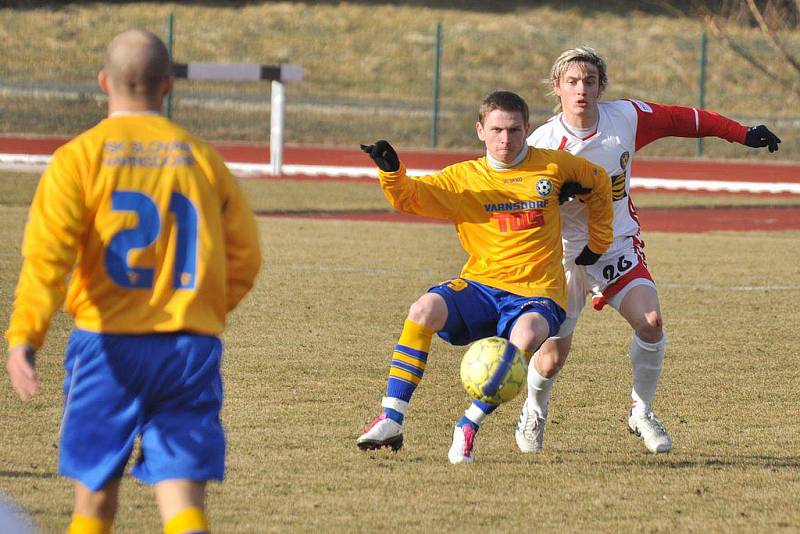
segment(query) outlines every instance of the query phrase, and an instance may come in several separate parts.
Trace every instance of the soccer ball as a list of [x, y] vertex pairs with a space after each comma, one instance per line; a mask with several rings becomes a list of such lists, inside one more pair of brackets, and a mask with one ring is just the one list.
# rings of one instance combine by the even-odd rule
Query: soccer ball
[[479, 340], [472, 344], [463, 357], [460, 368], [460, 376], [465, 389], [471, 398], [492, 404], [499, 404], [510, 401], [524, 388], [527, 372], [527, 365], [521, 351], [505, 339], [498, 337], [492, 337]]

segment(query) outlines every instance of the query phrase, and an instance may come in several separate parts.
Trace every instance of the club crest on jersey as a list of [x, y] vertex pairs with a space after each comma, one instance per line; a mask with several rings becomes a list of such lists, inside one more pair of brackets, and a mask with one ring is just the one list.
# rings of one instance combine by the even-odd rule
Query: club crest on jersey
[[622, 172], [617, 175], [611, 176], [612, 196], [612, 201], [618, 201], [627, 197], [626, 188], [626, 175], [628, 162], [630, 161], [630, 153], [626, 151], [621, 154], [619, 162]]
[[540, 196], [547, 196], [551, 194], [552, 190], [552, 183], [549, 179], [545, 178], [540, 178], [537, 182], [535, 187], [537, 192]]
[[612, 194], [612, 201], [618, 201], [627, 197], [626, 188], [626, 176], [628, 163], [630, 160], [630, 153], [626, 151], [620, 155], [620, 159], [619, 161], [622, 172], [617, 175], [611, 176]]
[[627, 150], [621, 154], [620, 159], [620, 166], [624, 172], [626, 171], [628, 164], [630, 160], [630, 154]]

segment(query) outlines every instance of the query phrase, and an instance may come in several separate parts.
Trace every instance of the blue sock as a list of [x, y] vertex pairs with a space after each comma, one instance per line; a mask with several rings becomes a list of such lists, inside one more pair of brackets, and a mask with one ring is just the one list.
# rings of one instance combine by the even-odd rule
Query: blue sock
[[486, 403], [478, 400], [473, 400], [470, 406], [456, 424], [456, 426], [461, 427], [468, 423], [476, 432], [485, 418], [497, 409], [498, 405]]
[[479, 425], [469, 419], [464, 415], [459, 419], [459, 420], [456, 425], [458, 427], [462, 427], [466, 425], [470, 426], [477, 432], [479, 428]]
[[477, 400], [473, 400], [471, 404], [477, 407], [483, 412], [487, 415], [492, 413], [500, 406], [497, 404], [491, 404], [487, 403]]
[[402, 425], [404, 420], [404, 415], [400, 412], [396, 410], [389, 408], [384, 407], [383, 410], [385, 414], [386, 412], [387, 417]]

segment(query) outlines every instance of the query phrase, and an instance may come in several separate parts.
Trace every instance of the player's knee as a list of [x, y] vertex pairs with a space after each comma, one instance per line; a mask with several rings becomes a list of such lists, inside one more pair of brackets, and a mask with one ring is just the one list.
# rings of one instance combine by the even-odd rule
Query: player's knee
[[543, 367], [546, 374], [542, 375], [550, 378], [559, 372], [566, 362], [571, 346], [571, 335], [564, 338], [548, 339], [541, 347], [539, 354], [543, 359]]
[[446, 305], [440, 297], [439, 298], [429, 293], [421, 297], [410, 306], [407, 319], [416, 323], [424, 325], [432, 329], [437, 331], [443, 327], [447, 317], [447, 310]]
[[95, 492], [90, 490], [86, 487], [76, 482], [75, 491], [74, 512], [80, 515], [90, 517], [96, 517], [109, 520], [112, 520], [115, 516], [118, 504], [118, 485], [117, 481], [111, 481], [105, 488]]
[[549, 327], [545, 319], [538, 314], [531, 313], [523, 315], [517, 322], [510, 333], [510, 341], [522, 351], [533, 352], [539, 349], [542, 344], [547, 338], [549, 331]]
[[644, 341], [651, 343], [655, 343], [661, 340], [663, 336], [663, 322], [660, 312], [656, 311], [651, 311], [644, 314], [644, 319], [636, 330], [637, 336]]
[[535, 361], [537, 372], [546, 378], [551, 378], [557, 374], [563, 366], [565, 362], [565, 358], [561, 359], [557, 351], [541, 351], [537, 353]]
[[536, 343], [535, 334], [532, 332], [528, 331], [523, 333], [519, 333], [511, 338], [511, 342], [519, 349], [524, 352], [534, 352], [538, 348]]

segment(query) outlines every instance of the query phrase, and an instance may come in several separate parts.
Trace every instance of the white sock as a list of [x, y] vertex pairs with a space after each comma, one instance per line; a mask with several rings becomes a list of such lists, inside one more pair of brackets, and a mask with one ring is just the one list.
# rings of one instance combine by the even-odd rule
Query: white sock
[[527, 381], [528, 397], [527, 401], [529, 408], [533, 410], [540, 418], [547, 419], [549, 401], [551, 396], [552, 387], [555, 381], [557, 374], [548, 379], [542, 376], [535, 368], [535, 362], [538, 352], [532, 359], [528, 368]]
[[633, 386], [631, 395], [633, 403], [633, 412], [637, 414], [644, 413], [651, 408], [662, 369], [667, 338], [663, 332], [661, 340], [655, 343], [644, 342], [634, 333], [630, 351], [633, 380]]
[[487, 413], [486, 413], [473, 403], [468, 408], [463, 415], [477, 426], [481, 425], [488, 415]]

